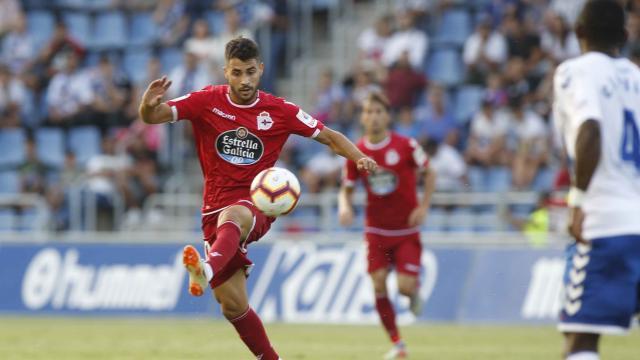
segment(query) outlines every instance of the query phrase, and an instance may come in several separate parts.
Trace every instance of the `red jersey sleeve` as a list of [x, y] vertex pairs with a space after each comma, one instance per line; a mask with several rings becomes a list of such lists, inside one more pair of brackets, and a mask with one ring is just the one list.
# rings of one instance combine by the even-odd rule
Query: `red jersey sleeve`
[[411, 156], [412, 165], [419, 169], [426, 169], [429, 164], [429, 160], [428, 156], [425, 152], [420, 144], [414, 139], [410, 137], [408, 144], [412, 155]]
[[292, 103], [283, 100], [282, 106], [285, 119], [290, 129], [291, 133], [302, 136], [307, 137], [315, 138], [320, 132], [324, 128], [324, 124], [311, 116], [305, 112], [296, 105]]
[[349, 187], [354, 187], [355, 183], [359, 177], [359, 173], [357, 169], [357, 166], [355, 162], [351, 160], [346, 160], [343, 170], [342, 179], [342, 185]]
[[201, 90], [190, 93], [170, 100], [166, 102], [171, 108], [173, 116], [173, 120], [170, 122], [174, 123], [180, 120], [190, 120], [192, 121], [200, 117], [201, 113], [205, 110], [207, 103], [207, 99], [210, 95], [211, 86], [207, 86]]

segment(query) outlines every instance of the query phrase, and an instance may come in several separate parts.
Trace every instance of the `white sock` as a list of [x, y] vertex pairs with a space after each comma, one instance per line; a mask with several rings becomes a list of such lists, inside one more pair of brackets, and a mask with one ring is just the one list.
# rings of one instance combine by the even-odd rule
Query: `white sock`
[[203, 263], [203, 267], [205, 275], [205, 276], [209, 282], [210, 282], [213, 277], [213, 271], [211, 267], [206, 261], [202, 260], [201, 260]]
[[565, 359], [567, 360], [598, 360], [600, 359], [598, 353], [594, 352], [586, 351], [581, 351], [583, 352], [579, 352], [571, 354]]

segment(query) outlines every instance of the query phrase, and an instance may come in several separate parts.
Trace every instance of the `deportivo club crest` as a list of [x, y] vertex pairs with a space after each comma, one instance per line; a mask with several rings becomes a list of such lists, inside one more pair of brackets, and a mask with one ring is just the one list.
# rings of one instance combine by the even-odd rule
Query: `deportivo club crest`
[[391, 149], [385, 153], [385, 163], [388, 165], [394, 165], [398, 163], [400, 159], [399, 155], [396, 150]]
[[262, 111], [257, 117], [257, 126], [258, 130], [267, 130], [271, 128], [273, 124], [273, 121], [270, 115], [267, 111]]

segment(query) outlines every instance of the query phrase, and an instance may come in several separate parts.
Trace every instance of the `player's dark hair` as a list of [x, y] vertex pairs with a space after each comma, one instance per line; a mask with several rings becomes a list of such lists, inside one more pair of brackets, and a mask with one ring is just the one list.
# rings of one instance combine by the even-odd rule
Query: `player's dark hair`
[[241, 36], [231, 40], [226, 44], [225, 51], [225, 57], [226, 61], [236, 58], [244, 62], [253, 59], [259, 59], [260, 55], [258, 45], [252, 40]]
[[590, 0], [584, 6], [576, 22], [576, 32], [580, 38], [584, 38], [590, 46], [602, 49], [620, 48], [624, 45], [627, 39], [627, 35], [625, 27], [625, 14], [623, 6], [616, 0]]
[[391, 111], [390, 110], [390, 103], [388, 99], [384, 94], [380, 92], [375, 91], [370, 93], [369, 94], [366, 98], [365, 101], [370, 102], [374, 102], [378, 103], [384, 107], [387, 112]]

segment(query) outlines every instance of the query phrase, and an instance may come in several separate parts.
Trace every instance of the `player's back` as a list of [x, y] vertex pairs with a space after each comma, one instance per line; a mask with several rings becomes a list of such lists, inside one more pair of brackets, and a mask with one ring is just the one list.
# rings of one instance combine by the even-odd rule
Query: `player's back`
[[593, 119], [599, 122], [601, 134], [601, 158], [587, 190], [583, 208], [586, 214], [584, 230], [586, 239], [627, 234], [640, 234], [640, 69], [628, 60], [621, 58], [613, 58], [601, 53], [591, 52], [563, 63], [557, 70], [554, 87], [556, 99], [555, 120], [571, 160], [575, 159], [575, 144], [580, 126], [586, 120]]

